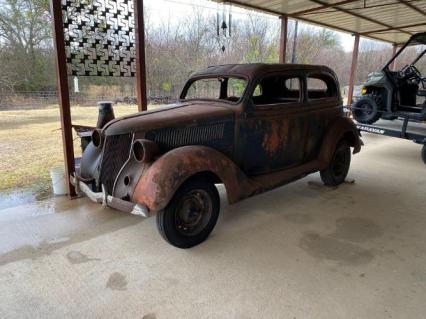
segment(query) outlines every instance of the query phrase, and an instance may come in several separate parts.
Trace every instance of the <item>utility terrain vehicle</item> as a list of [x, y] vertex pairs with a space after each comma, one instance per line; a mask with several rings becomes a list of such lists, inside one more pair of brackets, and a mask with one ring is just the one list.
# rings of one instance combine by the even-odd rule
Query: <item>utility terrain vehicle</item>
[[213, 229], [219, 216], [220, 200], [215, 184], [224, 184], [229, 204], [280, 186], [320, 170], [322, 180], [326, 185], [335, 186], [343, 183], [350, 167], [352, 146], [355, 152], [359, 152], [362, 144], [358, 131], [352, 121], [344, 115], [338, 82], [333, 70], [323, 66], [279, 64], [247, 64], [210, 67], [193, 75], [184, 86], [179, 103], [115, 119], [109, 104], [102, 104], [97, 128], [93, 130], [92, 139], [84, 151], [80, 167], [71, 178], [77, 189], [95, 201], [120, 210], [144, 216], [156, 213], [158, 230], [167, 242], [181, 248], [188, 248], [203, 242]]
[[[426, 121], [426, 79], [424, 75], [426, 71], [426, 33], [417, 33], [411, 37], [408, 41], [383, 68], [381, 71], [371, 73], [368, 78], [361, 91], [362, 96], [352, 105], [352, 112], [354, 117], [357, 122], [365, 124], [372, 124], [381, 118], [391, 120], [402, 117], [417, 121]], [[416, 56], [407, 65], [396, 71], [391, 70], [390, 66], [398, 60], [412, 46], [416, 46]]]

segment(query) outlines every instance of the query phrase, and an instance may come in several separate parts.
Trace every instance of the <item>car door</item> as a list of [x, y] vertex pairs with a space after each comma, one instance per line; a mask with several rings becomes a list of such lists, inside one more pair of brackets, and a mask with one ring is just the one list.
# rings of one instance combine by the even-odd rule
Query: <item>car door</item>
[[307, 126], [303, 109], [304, 101], [304, 84], [303, 75], [292, 70], [291, 74], [287, 72], [268, 74], [261, 78], [252, 88], [253, 92], [238, 126], [237, 152], [240, 166], [247, 175], [259, 175], [302, 164], [305, 155], [304, 148]]
[[304, 109], [307, 126], [308, 124], [304, 150], [305, 153], [303, 162], [308, 162], [317, 158], [322, 145], [323, 139], [329, 124], [336, 117], [342, 115], [342, 104], [337, 83], [333, 76], [327, 73], [315, 72], [317, 73], [308, 73], [306, 76], [306, 101]]

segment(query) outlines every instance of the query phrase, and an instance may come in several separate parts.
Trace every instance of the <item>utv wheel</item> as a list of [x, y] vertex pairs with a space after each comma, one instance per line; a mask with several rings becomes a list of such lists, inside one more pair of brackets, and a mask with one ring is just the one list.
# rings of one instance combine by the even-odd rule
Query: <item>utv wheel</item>
[[365, 124], [372, 124], [378, 120], [381, 116], [382, 104], [382, 100], [380, 96], [373, 94], [368, 94], [360, 98], [353, 104], [352, 108], [354, 117], [357, 122]]
[[425, 165], [426, 163], [426, 144], [424, 144], [422, 148], [421, 155], [422, 159]]
[[335, 186], [339, 185], [343, 183], [348, 173], [350, 165], [351, 159], [351, 152], [349, 144], [345, 141], [341, 141], [337, 146], [332, 159], [327, 169], [320, 171], [320, 175], [322, 180], [325, 185], [330, 186]]
[[172, 245], [179, 248], [189, 248], [199, 244], [207, 239], [214, 227], [218, 218], [220, 207], [220, 200], [218, 192], [214, 184], [212, 183], [197, 179], [193, 179], [187, 181], [179, 188], [170, 202], [164, 210], [157, 213], [157, 228], [164, 239]]

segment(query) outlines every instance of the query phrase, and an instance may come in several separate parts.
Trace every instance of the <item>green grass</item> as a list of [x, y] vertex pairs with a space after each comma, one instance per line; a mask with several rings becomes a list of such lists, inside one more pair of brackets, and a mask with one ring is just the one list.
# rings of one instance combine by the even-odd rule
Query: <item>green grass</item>
[[[17, 189], [30, 189], [40, 194], [50, 193], [50, 183], [49, 170], [53, 167], [63, 165], [63, 150], [58, 106], [51, 106], [47, 108], [30, 110], [12, 110], [0, 111], [0, 191], [7, 191]], [[97, 121], [98, 111], [96, 107], [72, 107], [72, 118], [73, 124], [88, 125], [95, 126]], [[137, 112], [137, 107], [133, 105], [119, 105], [114, 107], [115, 115], [120, 116]], [[74, 147], [76, 157], [81, 154], [79, 139], [75, 134]]]

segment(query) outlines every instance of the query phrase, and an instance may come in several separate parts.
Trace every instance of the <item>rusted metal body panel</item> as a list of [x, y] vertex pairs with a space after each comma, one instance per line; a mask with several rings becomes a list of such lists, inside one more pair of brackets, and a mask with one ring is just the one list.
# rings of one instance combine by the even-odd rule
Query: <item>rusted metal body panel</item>
[[233, 117], [233, 111], [231, 107], [223, 103], [218, 103], [212, 106], [212, 103], [199, 101], [201, 102], [190, 102], [180, 103], [150, 111], [143, 112], [115, 119], [106, 126], [104, 131], [105, 135], [114, 135], [125, 134], [129, 132], [136, 132], [140, 130], [147, 131], [158, 129], [173, 127], [182, 127], [199, 125], [199, 121], [207, 121], [213, 119], [217, 121], [225, 120]]
[[[321, 152], [317, 153], [315, 158], [299, 165], [295, 165], [291, 168], [271, 171], [268, 173], [250, 177], [225, 155], [211, 148], [203, 146], [185, 146], [170, 151], [162, 156], [149, 167], [145, 167], [145, 172], [140, 179], [135, 188], [132, 198], [133, 202], [143, 204], [151, 211], [158, 211], [165, 207], [179, 187], [190, 177], [200, 173], [212, 173], [218, 178], [217, 182], [223, 183], [225, 186], [229, 204], [233, 204], [243, 199], [259, 194], [290, 182], [327, 167], [333, 155], [337, 142], [346, 136], [354, 148], [354, 153], [359, 152], [362, 144], [361, 140], [357, 137], [359, 133], [354, 129], [349, 118], [336, 118], [330, 126], [324, 138], [321, 142]], [[276, 138], [282, 143], [282, 138], [277, 134]]]
[[165, 207], [179, 186], [186, 180], [192, 176], [199, 173], [208, 172], [213, 174], [225, 185], [229, 202], [234, 203], [245, 197], [244, 194], [250, 193], [251, 186], [247, 177], [229, 158], [212, 148], [201, 146], [184, 146], [179, 148], [172, 150], [162, 156], [156, 161], [152, 165], [140, 179], [135, 189], [133, 196], [133, 201], [139, 203], [145, 204], [150, 210], [156, 211]]
[[354, 125], [351, 119], [347, 118], [339, 118], [334, 120], [327, 130], [325, 136], [324, 135], [322, 146], [318, 158], [321, 162], [323, 166], [330, 162], [338, 142], [343, 138], [347, 139], [347, 140], [353, 148], [353, 154], [359, 153], [363, 144], [362, 140], [359, 138], [360, 134], [356, 127]]
[[[228, 200], [231, 204], [248, 197], [269, 190], [327, 167], [338, 142], [344, 137], [357, 153], [362, 145], [359, 134], [351, 120], [344, 117], [337, 79], [332, 70], [323, 66], [274, 64], [249, 64], [210, 67], [193, 75], [183, 90], [180, 103], [155, 110], [142, 112], [110, 121], [102, 130], [103, 145], [96, 147], [91, 142], [84, 152], [79, 175], [81, 179], [91, 184], [93, 191], [104, 191], [112, 197], [138, 204], [152, 212], [164, 209], [181, 184], [196, 174], [225, 185]], [[223, 79], [230, 76], [245, 79], [248, 84], [238, 101], [219, 98], [215, 100], [186, 100], [185, 95], [191, 83], [198, 79], [213, 78]], [[297, 90], [285, 88], [287, 97], [265, 87], [264, 79], [272, 76], [283, 82], [295, 77], [301, 82]], [[135, 142], [142, 139], [156, 145], [148, 156], [140, 156], [150, 161], [138, 160], [135, 154]], [[329, 81], [327, 90], [308, 90], [307, 76]], [[263, 86], [258, 101], [252, 96], [259, 85]]]

